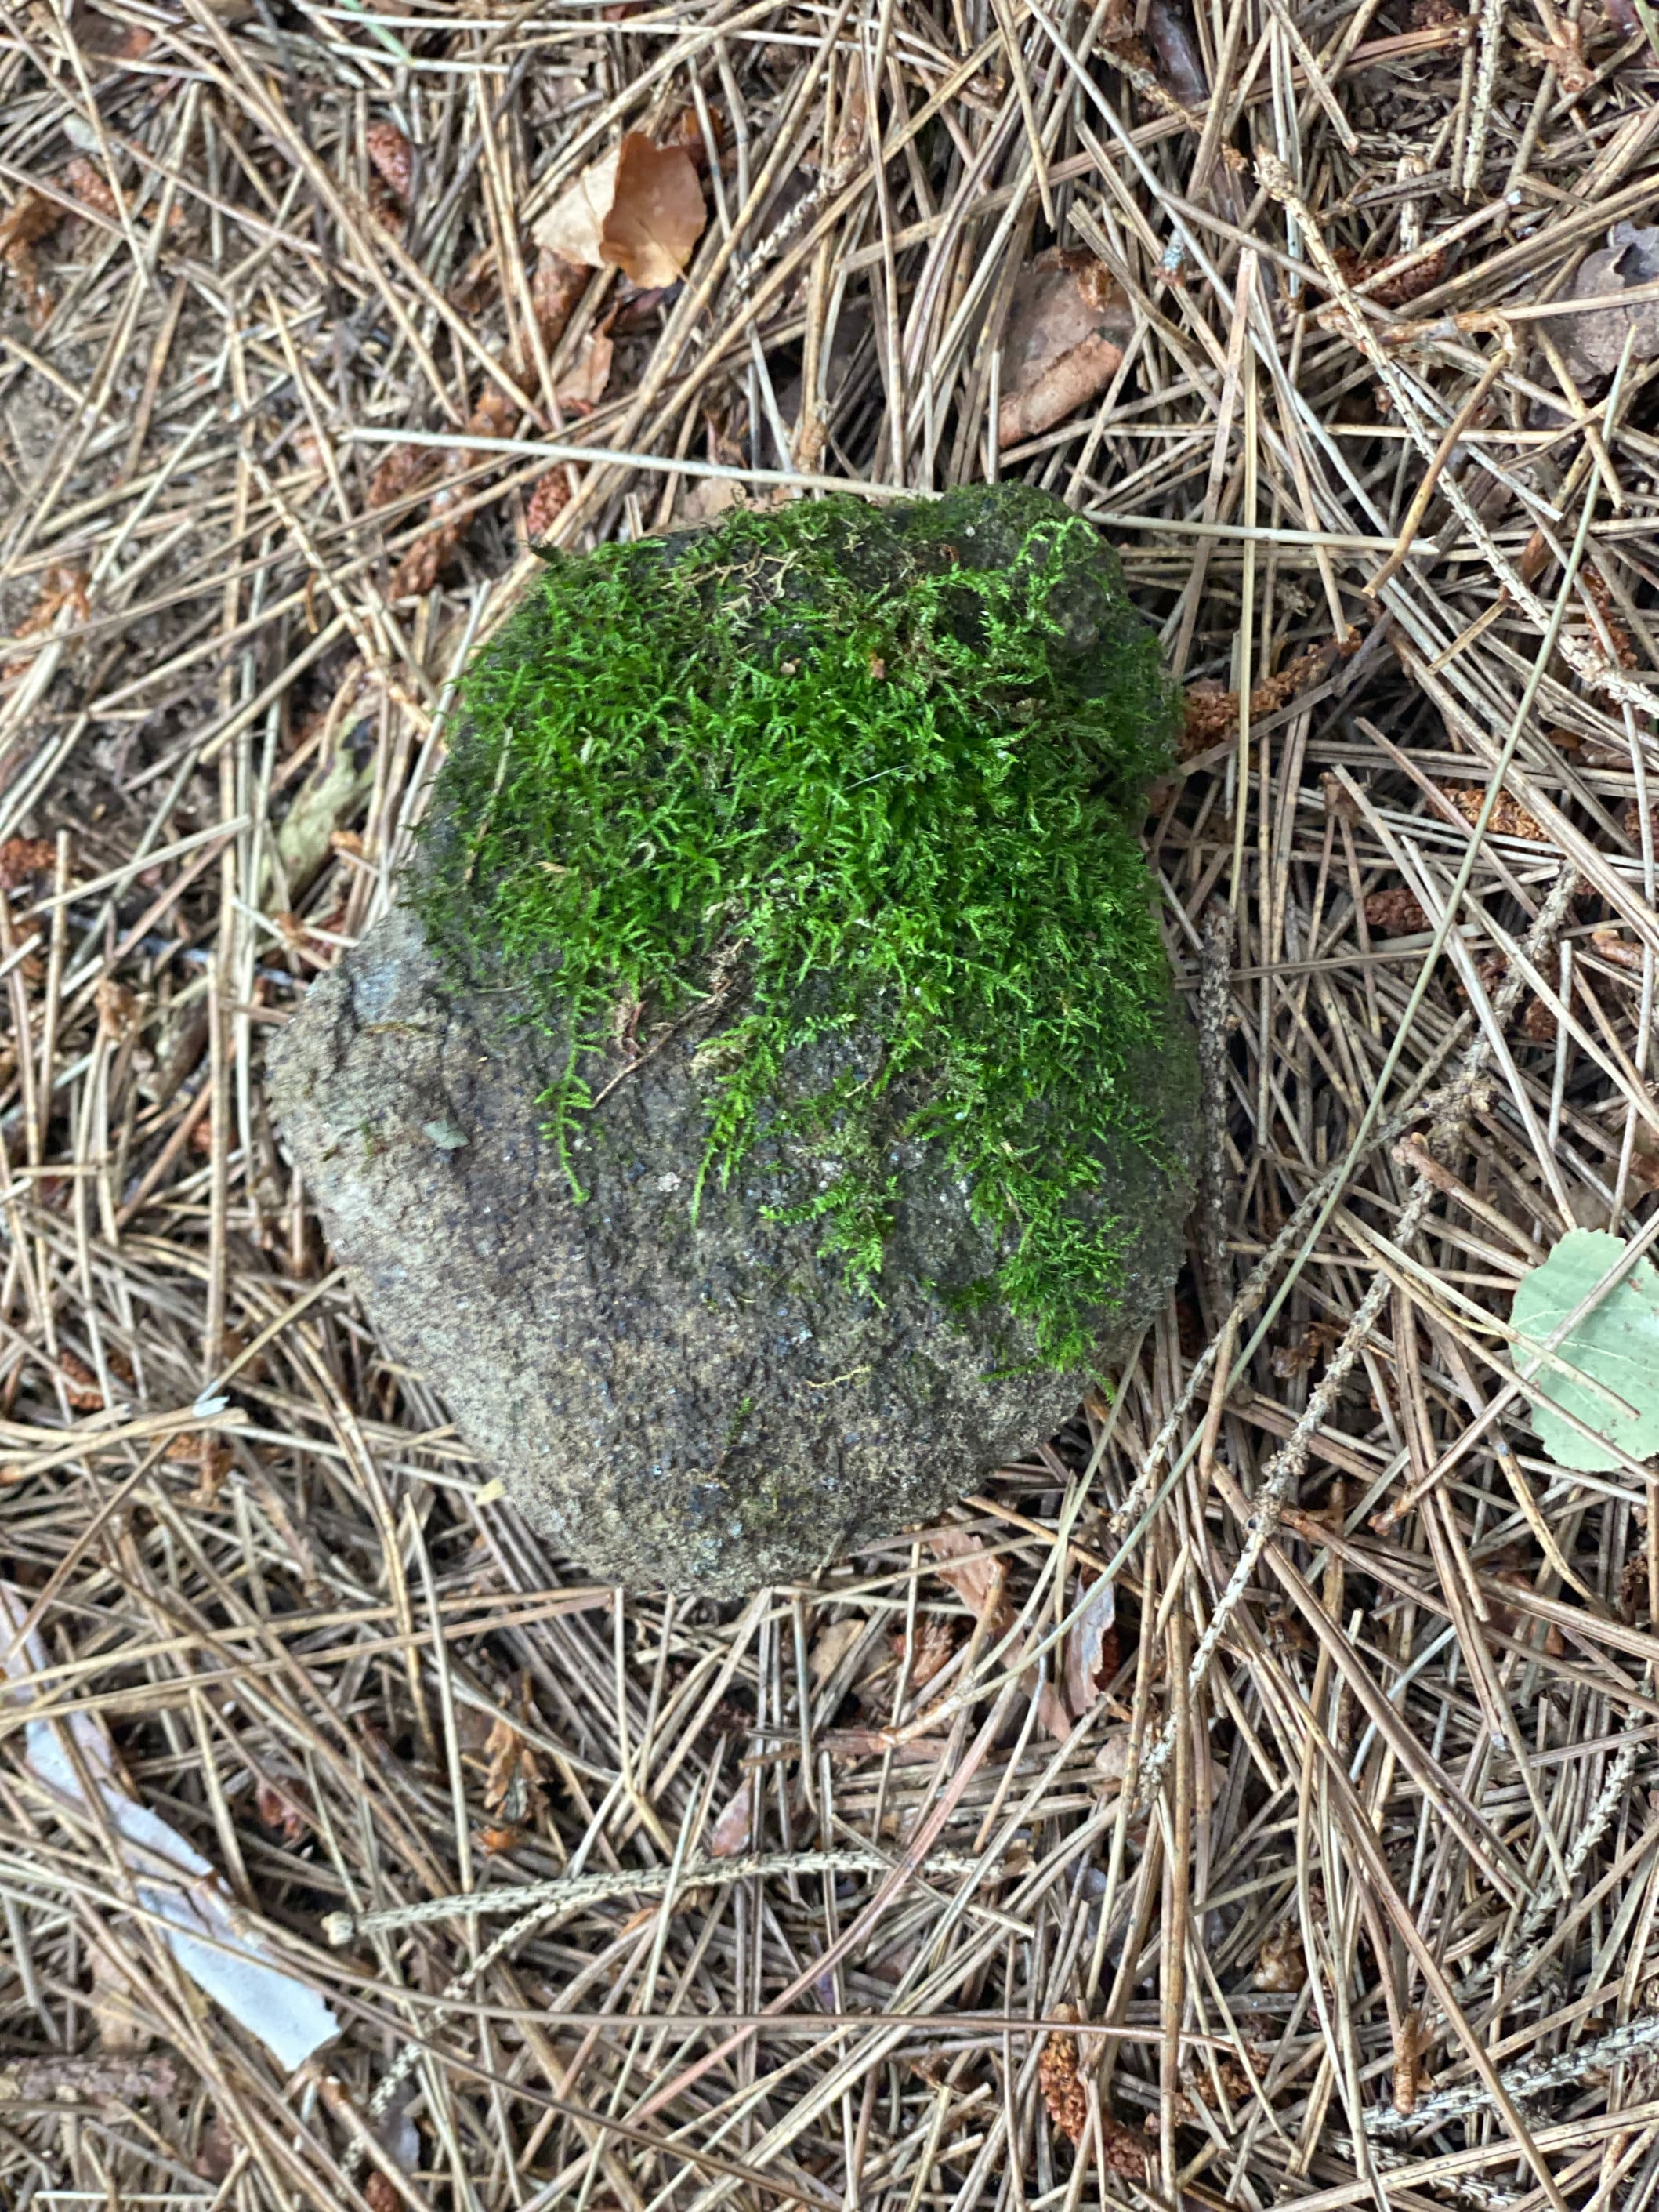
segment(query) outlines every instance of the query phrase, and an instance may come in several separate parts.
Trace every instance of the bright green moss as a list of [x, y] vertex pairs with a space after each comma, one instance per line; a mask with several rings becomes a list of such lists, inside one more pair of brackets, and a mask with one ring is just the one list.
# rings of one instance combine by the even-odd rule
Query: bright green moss
[[562, 1146], [592, 1103], [582, 1060], [630, 1019], [641, 1041], [720, 992], [705, 1170], [728, 1178], [762, 1133], [806, 1144], [817, 1169], [792, 1218], [812, 1221], [860, 1287], [878, 1275], [896, 1190], [895, 1138], [940, 1146], [1003, 1256], [975, 1292], [1030, 1322], [1042, 1359], [1071, 1366], [1095, 1352], [1127, 1234], [1092, 1202], [1104, 1153], [1127, 1142], [1158, 1152], [1163, 1115], [1135, 1083], [1171, 1018], [1171, 988], [1132, 820], [1146, 779], [1166, 758], [1172, 706], [1153, 639], [1126, 602], [1115, 560], [1091, 526], [1036, 491], [1008, 487], [885, 512], [839, 499], [732, 517], [715, 532], [557, 559], [463, 681], [457, 738], [413, 897], [438, 950], [514, 980], [569, 1049], [567, 1069], [547, 1100]]

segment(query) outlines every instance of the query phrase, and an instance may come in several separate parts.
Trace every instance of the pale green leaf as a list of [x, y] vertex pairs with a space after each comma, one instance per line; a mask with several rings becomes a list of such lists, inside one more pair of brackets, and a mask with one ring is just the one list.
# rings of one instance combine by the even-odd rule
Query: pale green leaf
[[[1659, 1453], [1659, 1273], [1644, 1259], [1582, 1315], [1547, 1356], [1553, 1338], [1618, 1264], [1627, 1249], [1625, 1239], [1605, 1232], [1573, 1231], [1559, 1240], [1544, 1262], [1525, 1276], [1516, 1293], [1511, 1314], [1516, 1366], [1550, 1404], [1534, 1403], [1534, 1428], [1546, 1453], [1559, 1466], [1581, 1471], [1609, 1471], [1621, 1464], [1609, 1445], [1638, 1462]], [[1551, 1413], [1551, 1405], [1577, 1417], [1604, 1443], [1580, 1434]]]

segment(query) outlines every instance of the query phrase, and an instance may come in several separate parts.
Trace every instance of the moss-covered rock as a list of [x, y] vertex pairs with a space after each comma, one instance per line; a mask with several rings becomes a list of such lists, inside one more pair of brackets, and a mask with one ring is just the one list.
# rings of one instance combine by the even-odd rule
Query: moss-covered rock
[[1065, 1415], [1084, 1376], [1168, 1294], [1188, 1194], [1196, 1084], [1132, 825], [1144, 782], [1165, 755], [1171, 713], [1153, 641], [1127, 602], [1115, 558], [1088, 523], [1019, 486], [884, 510], [837, 500], [728, 519], [718, 530], [556, 561], [465, 679], [459, 734], [404, 908], [318, 987], [276, 1056], [275, 1103], [336, 1241], [392, 1336], [447, 1393], [464, 1431], [579, 1557], [619, 1579], [730, 1590], [791, 1575], [937, 1507]]

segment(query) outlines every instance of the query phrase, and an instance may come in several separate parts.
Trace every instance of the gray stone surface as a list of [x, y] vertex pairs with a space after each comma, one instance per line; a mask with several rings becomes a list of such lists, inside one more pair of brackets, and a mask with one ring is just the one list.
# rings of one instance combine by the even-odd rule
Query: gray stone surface
[[[591, 1069], [598, 1096], [575, 1164], [589, 1195], [579, 1204], [541, 1124], [556, 1042], [519, 1024], [510, 993], [459, 994], [445, 981], [411, 915], [397, 910], [318, 983], [270, 1055], [271, 1103], [340, 1258], [393, 1346], [442, 1394], [461, 1431], [526, 1513], [589, 1571], [624, 1583], [727, 1595], [812, 1573], [846, 1550], [934, 1514], [998, 1462], [1045, 1439], [1076, 1406], [1084, 1376], [1000, 1371], [1030, 1358], [1030, 1343], [989, 1316], [952, 1313], [945, 1294], [982, 1275], [996, 1256], [937, 1156], [896, 1146], [902, 1195], [877, 1298], [849, 1295], [839, 1264], [818, 1259], [814, 1230], [767, 1220], [764, 1207], [799, 1197], [804, 1162], [761, 1143], [727, 1191], [710, 1178], [694, 1222], [690, 1203], [708, 1126], [696, 1028], [683, 1028], [642, 1064]], [[1101, 1203], [1138, 1225], [1118, 1337], [1161, 1305], [1178, 1264], [1188, 1186], [1128, 1149], [1103, 1175]], [[1165, 1102], [1174, 1149], [1190, 1154], [1196, 1124], [1190, 1043], [1182, 1032], [1145, 1077]]]

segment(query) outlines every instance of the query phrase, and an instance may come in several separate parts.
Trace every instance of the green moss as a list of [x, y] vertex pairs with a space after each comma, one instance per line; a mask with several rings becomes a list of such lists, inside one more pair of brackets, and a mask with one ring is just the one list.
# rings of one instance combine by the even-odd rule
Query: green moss
[[1015, 486], [884, 511], [837, 499], [730, 517], [717, 531], [557, 559], [463, 681], [458, 737], [412, 895], [434, 947], [476, 975], [480, 963], [522, 988], [568, 1055], [546, 1103], [566, 1158], [592, 1097], [585, 1069], [627, 1019], [641, 1041], [714, 999], [706, 1172], [728, 1179], [763, 1136], [815, 1168], [790, 1218], [812, 1222], [860, 1287], [875, 1284], [897, 1191], [896, 1141], [941, 1146], [1000, 1258], [970, 1293], [1029, 1322], [1043, 1360], [1070, 1366], [1096, 1349], [1127, 1232], [1091, 1201], [1111, 1148], [1161, 1146], [1160, 1104], [1134, 1086], [1172, 1016], [1170, 981], [1132, 818], [1146, 780], [1167, 758], [1172, 703], [1153, 639], [1126, 601], [1115, 559], [1091, 526], [1038, 492]]

